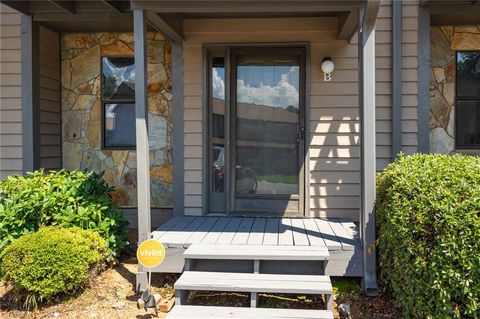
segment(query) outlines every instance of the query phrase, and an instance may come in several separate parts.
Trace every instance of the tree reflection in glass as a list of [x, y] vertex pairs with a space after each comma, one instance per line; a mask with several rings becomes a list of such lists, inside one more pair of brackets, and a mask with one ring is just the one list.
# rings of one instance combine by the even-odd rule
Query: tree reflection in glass
[[134, 99], [135, 89], [135, 74], [134, 59], [130, 57], [113, 58], [111, 57], [103, 57], [102, 62], [103, 75], [102, 96], [104, 100], [110, 100], [114, 99], [117, 100]]

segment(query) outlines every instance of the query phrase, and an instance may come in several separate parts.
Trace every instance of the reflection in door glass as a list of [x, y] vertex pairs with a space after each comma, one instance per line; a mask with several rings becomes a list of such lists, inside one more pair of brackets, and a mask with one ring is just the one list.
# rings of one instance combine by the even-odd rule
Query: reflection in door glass
[[224, 191], [225, 177], [225, 136], [224, 127], [225, 105], [225, 62], [223, 57], [217, 57], [212, 59], [211, 82], [211, 116], [212, 148], [211, 152], [212, 178], [212, 192], [223, 193]]
[[251, 56], [243, 55], [237, 57], [236, 100], [236, 158], [235, 185], [237, 194], [288, 195], [299, 193], [299, 179], [299, 134], [300, 130], [299, 121], [299, 76], [300, 68], [297, 56], [284, 54], [277, 56]]

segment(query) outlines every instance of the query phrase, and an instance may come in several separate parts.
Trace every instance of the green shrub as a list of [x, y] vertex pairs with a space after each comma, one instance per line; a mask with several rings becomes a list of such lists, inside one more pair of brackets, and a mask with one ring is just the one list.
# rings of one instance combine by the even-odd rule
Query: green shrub
[[378, 244], [381, 278], [393, 294], [398, 305], [402, 307], [406, 317], [423, 318], [480, 318], [480, 157], [453, 155], [427, 155], [417, 154], [409, 157], [401, 157], [395, 162], [389, 165], [377, 180], [377, 205]]
[[29, 173], [25, 176], [14, 176], [0, 182], [0, 252], [10, 243], [25, 234], [36, 231], [41, 225], [58, 225], [64, 227], [76, 226], [85, 229], [94, 229], [107, 240], [109, 249], [108, 254], [108, 261], [112, 261], [126, 243], [126, 230], [127, 222], [123, 215], [117, 211], [109, 195], [113, 188], [106, 184], [102, 175], [92, 172], [68, 171], [64, 170], [45, 173], [42, 169], [33, 173]]
[[54, 226], [40, 228], [39, 232], [34, 232], [21, 237], [8, 246], [4, 251], [1, 268], [2, 278], [12, 284], [16, 292], [25, 297], [27, 308], [36, 307], [38, 301], [47, 301], [61, 293], [72, 292], [84, 286], [92, 274], [101, 269], [106, 257], [107, 249], [105, 240], [96, 232], [92, 230], [84, 230], [76, 227], [66, 228]]

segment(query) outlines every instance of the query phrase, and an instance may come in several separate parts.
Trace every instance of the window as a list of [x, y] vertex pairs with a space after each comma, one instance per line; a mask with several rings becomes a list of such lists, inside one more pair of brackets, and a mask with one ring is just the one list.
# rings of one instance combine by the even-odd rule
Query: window
[[135, 78], [134, 57], [102, 57], [102, 95], [103, 117], [103, 148], [131, 149], [135, 147]]
[[211, 114], [210, 112], [211, 138], [211, 156], [210, 154], [212, 169], [212, 192], [217, 193], [224, 193], [225, 183], [225, 105], [225, 57], [212, 57], [210, 73], [211, 73], [210, 104]]
[[456, 145], [458, 149], [480, 148], [480, 51], [470, 51], [468, 52], [457, 52], [456, 57], [456, 94], [455, 133]]

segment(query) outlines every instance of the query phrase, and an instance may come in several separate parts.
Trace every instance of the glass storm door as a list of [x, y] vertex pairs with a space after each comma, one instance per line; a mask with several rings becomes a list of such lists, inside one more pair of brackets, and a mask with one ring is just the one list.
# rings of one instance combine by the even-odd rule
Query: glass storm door
[[238, 48], [231, 51], [232, 64], [231, 69], [231, 145], [230, 149], [231, 167], [236, 168], [230, 170], [232, 208], [233, 212], [274, 215], [303, 214], [303, 199], [304, 117], [304, 69], [305, 53], [303, 48]]

